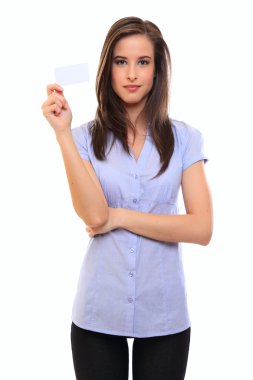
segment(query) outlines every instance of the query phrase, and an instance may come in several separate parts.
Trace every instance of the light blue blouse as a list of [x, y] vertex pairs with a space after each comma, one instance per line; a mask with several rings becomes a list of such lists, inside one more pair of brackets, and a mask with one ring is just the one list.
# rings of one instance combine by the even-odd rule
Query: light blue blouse
[[[188, 309], [181, 249], [181, 243], [172, 243], [156, 240], [130, 232], [122, 228], [118, 228], [107, 233], [95, 235], [88, 243], [80, 273], [72, 311], [72, 321], [79, 327], [99, 332], [130, 337], [144, 337], [159, 336], [176, 333], [185, 330], [191, 325]], [[156, 179], [151, 179], [160, 169], [160, 157], [152, 140], [149, 127], [143, 148], [137, 162], [132, 152], [130, 157], [123, 149], [118, 138], [110, 151], [113, 134], [109, 131], [106, 161], [100, 161], [96, 159], [91, 143], [90, 122], [72, 128], [72, 135], [81, 158], [90, 161], [100, 182], [109, 207], [130, 209], [155, 214], [178, 214], [177, 199], [182, 177], [182, 172], [191, 165], [200, 160], [208, 161], [204, 151], [204, 143], [202, 133], [197, 129], [181, 121], [170, 119], [175, 140], [175, 147], [168, 169]]]

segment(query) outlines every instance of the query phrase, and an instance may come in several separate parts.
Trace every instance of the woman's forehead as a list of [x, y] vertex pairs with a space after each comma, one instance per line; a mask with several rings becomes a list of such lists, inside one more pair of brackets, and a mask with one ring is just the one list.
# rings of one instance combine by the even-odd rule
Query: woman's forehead
[[134, 34], [136, 35], [132, 35], [121, 38], [116, 44], [114, 48], [114, 55], [118, 55], [123, 57], [127, 57], [132, 55], [145, 56], [151, 56], [153, 55], [153, 51], [154, 49], [153, 44], [147, 36], [139, 34]]

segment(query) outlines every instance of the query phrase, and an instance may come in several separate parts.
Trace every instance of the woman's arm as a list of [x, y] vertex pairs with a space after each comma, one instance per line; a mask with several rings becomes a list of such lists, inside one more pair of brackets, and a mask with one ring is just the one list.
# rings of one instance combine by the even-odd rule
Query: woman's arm
[[148, 237], [157, 240], [168, 242], [185, 242], [206, 245], [209, 243], [212, 236], [213, 224], [213, 216], [211, 195], [205, 174], [203, 161], [201, 160], [192, 165], [183, 171], [182, 180], [182, 191], [187, 214], [183, 215], [170, 215], [146, 213], [122, 208], [118, 209], [117, 225], [116, 228], [124, 228], [134, 233]]
[[105, 223], [108, 217], [108, 206], [99, 182], [91, 164], [88, 160], [82, 160], [75, 145], [71, 131], [71, 129], [67, 129], [66, 131], [57, 133], [56, 136], [57, 142], [59, 143], [63, 158], [73, 204], [75, 210], [80, 218], [88, 225], [92, 227], [96, 227]]

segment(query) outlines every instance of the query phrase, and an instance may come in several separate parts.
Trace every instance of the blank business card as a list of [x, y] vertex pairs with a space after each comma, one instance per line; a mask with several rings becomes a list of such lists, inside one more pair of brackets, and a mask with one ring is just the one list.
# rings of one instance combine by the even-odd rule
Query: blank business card
[[86, 82], [89, 80], [88, 65], [87, 63], [79, 63], [81, 64], [77, 64], [59, 67], [55, 68], [54, 71], [56, 83], [62, 86], [66, 85], [70, 85], [78, 83]]

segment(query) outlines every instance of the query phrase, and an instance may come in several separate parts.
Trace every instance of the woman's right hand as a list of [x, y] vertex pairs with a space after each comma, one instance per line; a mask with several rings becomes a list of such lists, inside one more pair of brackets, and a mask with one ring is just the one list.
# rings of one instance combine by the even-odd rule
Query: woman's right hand
[[48, 97], [46, 101], [42, 104], [41, 108], [44, 116], [48, 121], [54, 130], [56, 134], [63, 132], [66, 130], [71, 129], [72, 113], [68, 103], [63, 94], [63, 88], [55, 83], [47, 85], [47, 93]]

